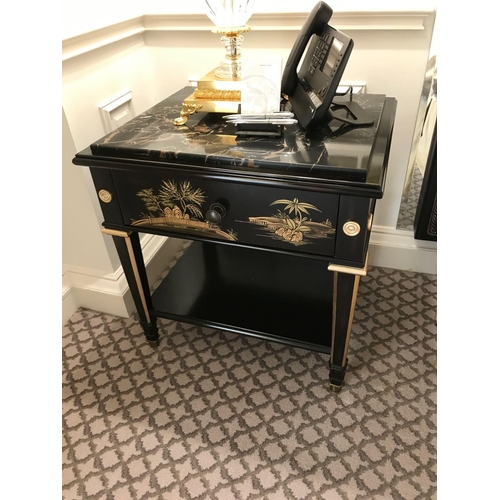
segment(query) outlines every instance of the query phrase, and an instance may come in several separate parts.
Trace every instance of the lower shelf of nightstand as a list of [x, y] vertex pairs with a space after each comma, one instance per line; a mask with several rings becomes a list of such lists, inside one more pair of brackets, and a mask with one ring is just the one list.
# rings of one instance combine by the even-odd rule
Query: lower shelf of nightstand
[[327, 262], [228, 245], [194, 241], [152, 295], [155, 316], [220, 329], [326, 353], [330, 352], [333, 293], [333, 274], [327, 270]]

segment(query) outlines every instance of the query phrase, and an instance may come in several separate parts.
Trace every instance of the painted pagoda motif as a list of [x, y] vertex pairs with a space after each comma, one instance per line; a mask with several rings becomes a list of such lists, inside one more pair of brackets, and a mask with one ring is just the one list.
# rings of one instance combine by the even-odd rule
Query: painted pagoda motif
[[309, 210], [321, 212], [316, 206], [308, 203], [300, 202], [296, 197], [293, 200], [281, 199], [276, 200], [269, 205], [285, 205], [283, 211], [279, 210], [277, 213], [270, 217], [249, 217], [249, 222], [263, 226], [267, 229], [274, 239], [280, 239], [296, 245], [308, 242], [308, 240], [327, 237], [336, 231], [328, 219], [322, 222], [315, 222], [303, 215], [310, 215]]
[[192, 187], [190, 181], [182, 181], [178, 183], [169, 180], [163, 182], [157, 193], [151, 188], [144, 189], [138, 192], [137, 196], [142, 200], [148, 212], [141, 214], [142, 218], [131, 223], [136, 226], [158, 226], [188, 229], [209, 234], [237, 242], [236, 234], [232, 230], [224, 231], [218, 225], [206, 220], [203, 215], [202, 208], [207, 198], [201, 189]]

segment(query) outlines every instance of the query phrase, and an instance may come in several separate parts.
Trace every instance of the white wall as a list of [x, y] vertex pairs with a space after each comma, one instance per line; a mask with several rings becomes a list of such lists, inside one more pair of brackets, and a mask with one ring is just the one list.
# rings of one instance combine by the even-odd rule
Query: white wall
[[[363, 82], [367, 84], [367, 92], [384, 94], [397, 98], [398, 106], [389, 169], [384, 198], [378, 202], [374, 221], [374, 225], [395, 228], [397, 220], [415, 122], [417, 107], [422, 88], [423, 76], [427, 62], [433, 18], [428, 18], [426, 30], [402, 32], [398, 30], [343, 30], [355, 40], [355, 45], [343, 76], [345, 82]], [[168, 95], [188, 83], [188, 79], [202, 76], [218, 64], [223, 55], [222, 46], [217, 36], [210, 32], [181, 32], [151, 31], [146, 34], [146, 42], [150, 51], [155, 80]], [[244, 34], [242, 51], [248, 58], [261, 53], [278, 54], [285, 62], [298, 32], [291, 31], [271, 31], [262, 36], [262, 31], [251, 31]]]
[[[98, 29], [139, 16], [145, 13], [143, 2], [138, 2], [135, 0], [65, 0], [61, 3], [62, 15], [61, 19], [62, 23], [61, 30], [63, 40]], [[173, 3], [175, 2], [164, 2], [166, 3]]]
[[74, 144], [64, 110], [62, 114], [62, 135], [63, 155], [62, 182], [63, 186], [62, 199], [62, 229], [64, 236], [62, 243], [62, 253], [63, 263], [69, 267], [84, 266], [90, 269], [94, 269], [99, 272], [108, 273], [114, 270], [110, 255], [102, 237], [95, 229], [100, 222], [92, 204], [86, 184], [83, 169], [79, 168], [73, 168], [71, 162], [77, 151]]
[[[203, 13], [202, 2], [191, 0], [176, 4], [151, 0], [142, 5], [144, 17], [133, 3], [102, 3], [98, 21], [88, 1], [72, 0], [63, 6], [63, 35], [62, 100], [68, 135], [63, 143], [63, 214], [75, 214], [86, 237], [82, 238], [74, 230], [69, 216], [63, 220], [63, 267], [67, 276], [76, 277], [76, 285], [84, 282], [87, 298], [91, 290], [98, 292], [105, 288], [107, 295], [100, 294], [100, 301], [85, 303], [105, 311], [127, 315], [131, 304], [118, 311], [116, 304], [126, 292], [120, 265], [110, 238], [100, 235], [102, 216], [87, 169], [71, 165], [70, 157], [106, 133], [97, 106], [126, 89], [132, 92], [132, 106], [134, 114], [138, 114], [186, 84], [189, 78], [203, 75], [217, 65], [223, 54], [219, 37], [211, 32], [212, 24]], [[412, 236], [398, 233], [395, 228], [423, 76], [428, 55], [434, 18], [431, 5], [428, 11], [410, 8], [411, 2], [402, 10], [387, 13], [383, 8], [388, 2], [378, 3], [380, 15], [363, 16], [362, 1], [349, 2], [350, 11], [340, 12], [339, 1], [334, 7], [337, 27], [353, 37], [355, 46], [344, 75], [344, 82], [366, 82], [368, 92], [388, 94], [399, 101], [385, 196], [378, 204], [374, 223], [372, 264], [433, 272], [434, 245], [424, 252], [425, 258]], [[245, 34], [243, 53], [249, 56], [264, 52], [281, 55], [284, 61], [306, 16], [316, 1], [270, 3], [257, 0], [255, 13], [249, 22], [253, 30]], [[101, 299], [112, 295], [114, 305], [106, 309], [106, 301]], [[71, 289], [72, 283], [66, 279], [67, 288]]]
[[[63, 64], [62, 81], [63, 125], [67, 124], [68, 136], [63, 145], [63, 322], [80, 306], [126, 316], [133, 310], [133, 305], [127, 293], [128, 288], [111, 237], [102, 235], [100, 231], [103, 218], [88, 168], [73, 165], [71, 161], [75, 154], [107, 133], [98, 107], [127, 89], [132, 92], [132, 115], [138, 114], [155, 104], [149, 52], [140, 33], [104, 46], [95, 50], [65, 60]], [[155, 240], [150, 237], [143, 240], [143, 247], [150, 243], [151, 259], [157, 254], [160, 237]]]
[[[184, 0], [180, 1], [156, 0], [144, 0], [140, 2], [133, 0], [73, 0], [64, 0], [62, 4], [61, 31], [63, 40], [95, 30], [145, 14], [197, 14], [206, 13], [205, 0]], [[437, 0], [406, 0], [402, 2], [398, 0], [331, 0], [326, 2], [332, 7], [334, 14], [345, 12], [363, 12], [368, 11], [391, 12], [431, 11], [436, 9]], [[255, 0], [253, 13], [275, 13], [284, 12], [309, 13], [319, 0]]]

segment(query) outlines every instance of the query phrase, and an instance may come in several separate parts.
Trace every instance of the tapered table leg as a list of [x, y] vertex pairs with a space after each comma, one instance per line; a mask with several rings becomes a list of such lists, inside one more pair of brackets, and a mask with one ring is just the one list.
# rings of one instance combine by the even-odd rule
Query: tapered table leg
[[327, 268], [334, 273], [333, 280], [333, 304], [332, 327], [332, 334], [329, 366], [330, 370], [329, 375], [330, 385], [333, 390], [340, 391], [343, 384], [348, 361], [347, 355], [355, 308], [360, 276], [366, 275], [366, 264], [364, 268], [352, 268], [343, 266], [331, 265]]
[[147, 341], [153, 346], [157, 346], [159, 337], [158, 330], [156, 323], [156, 318], [151, 316], [152, 304], [146, 272], [138, 233], [114, 230], [103, 228], [102, 233], [112, 236], [116, 248], [139, 316], [141, 327], [142, 325]]

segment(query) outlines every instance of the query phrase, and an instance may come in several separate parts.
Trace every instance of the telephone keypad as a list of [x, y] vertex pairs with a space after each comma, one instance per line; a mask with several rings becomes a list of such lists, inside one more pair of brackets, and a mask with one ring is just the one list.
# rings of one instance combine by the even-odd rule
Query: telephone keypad
[[319, 39], [316, 48], [314, 52], [308, 69], [308, 73], [312, 76], [319, 65], [321, 67], [328, 52], [330, 45], [330, 34], [326, 30]]

